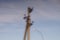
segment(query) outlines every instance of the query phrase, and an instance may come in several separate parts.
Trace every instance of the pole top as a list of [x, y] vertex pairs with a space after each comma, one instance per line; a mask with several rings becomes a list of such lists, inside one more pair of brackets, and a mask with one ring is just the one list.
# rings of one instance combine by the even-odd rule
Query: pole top
[[29, 7], [28, 8], [28, 13], [31, 13], [33, 10], [33, 8]]

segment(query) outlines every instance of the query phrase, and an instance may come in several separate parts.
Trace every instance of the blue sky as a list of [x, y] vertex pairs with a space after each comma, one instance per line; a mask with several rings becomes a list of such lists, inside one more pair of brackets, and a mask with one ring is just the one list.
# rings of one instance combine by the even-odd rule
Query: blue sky
[[33, 12], [31, 13], [31, 17], [32, 21], [34, 21], [33, 27], [32, 25], [31, 28], [31, 40], [60, 40], [60, 1], [58, 0], [0, 0], [0, 40], [23, 40], [24, 33], [25, 27], [26, 24], [24, 19], [23, 18], [25, 13], [27, 13], [27, 7], [30, 6], [34, 8]]

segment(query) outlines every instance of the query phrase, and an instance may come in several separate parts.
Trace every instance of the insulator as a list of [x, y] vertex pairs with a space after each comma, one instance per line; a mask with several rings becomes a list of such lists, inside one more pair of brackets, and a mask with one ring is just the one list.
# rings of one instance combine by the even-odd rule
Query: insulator
[[34, 24], [30, 23], [30, 27], [31, 26]]
[[24, 17], [25, 20], [27, 17]]
[[33, 8], [28, 7], [28, 11], [30, 14], [33, 10]]
[[31, 27], [33, 25], [34, 21], [31, 22], [33, 23], [30, 23]]

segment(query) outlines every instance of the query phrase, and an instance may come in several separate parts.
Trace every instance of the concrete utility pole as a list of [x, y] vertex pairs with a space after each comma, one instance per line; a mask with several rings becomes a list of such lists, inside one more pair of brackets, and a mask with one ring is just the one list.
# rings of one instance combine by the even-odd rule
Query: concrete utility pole
[[33, 10], [33, 8], [28, 7], [27, 12], [28, 10], [28, 15], [27, 13], [28, 16], [25, 15], [24, 19], [26, 19], [26, 27], [24, 35], [24, 39], [22, 40], [26, 40], [26, 36], [27, 38], [27, 40], [30, 40], [30, 26], [31, 26], [33, 22], [31, 24], [30, 14]]

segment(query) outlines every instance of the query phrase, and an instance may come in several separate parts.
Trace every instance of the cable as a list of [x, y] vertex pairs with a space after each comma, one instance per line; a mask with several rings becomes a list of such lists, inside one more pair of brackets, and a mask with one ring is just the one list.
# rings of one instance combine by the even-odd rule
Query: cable
[[44, 40], [44, 38], [43, 33], [39, 30], [35, 28], [34, 27], [35, 30], [33, 31], [36, 31], [41, 35], [42, 39], [43, 40]]

